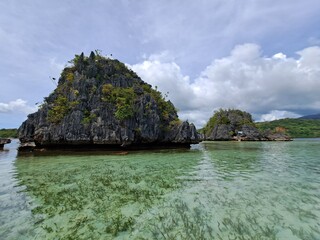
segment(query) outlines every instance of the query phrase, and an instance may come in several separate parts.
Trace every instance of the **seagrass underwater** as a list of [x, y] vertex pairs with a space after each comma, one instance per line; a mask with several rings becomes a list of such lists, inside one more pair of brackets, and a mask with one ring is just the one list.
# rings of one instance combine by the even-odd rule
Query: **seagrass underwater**
[[320, 139], [296, 139], [290, 142], [203, 142], [188, 149], [179, 149], [144, 151], [130, 151], [125, 154], [118, 152], [106, 152], [74, 153], [58, 152], [49, 155], [17, 155], [18, 140], [13, 140], [0, 154], [0, 239], [164, 239], [233, 239], [240, 237], [247, 239], [319, 239], [320, 200], [319, 159]]

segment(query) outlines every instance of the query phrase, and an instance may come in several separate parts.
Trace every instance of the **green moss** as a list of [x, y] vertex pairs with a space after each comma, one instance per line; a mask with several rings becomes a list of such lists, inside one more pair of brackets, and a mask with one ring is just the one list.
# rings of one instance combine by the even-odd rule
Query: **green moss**
[[73, 72], [68, 72], [66, 75], [66, 80], [71, 82], [72, 81], [74, 80], [74, 76]]
[[127, 72], [128, 70], [126, 66], [124, 66], [126, 65], [117, 60], [113, 60], [113, 65], [116, 71], [119, 72]]
[[48, 111], [48, 113], [47, 120], [52, 123], [59, 123], [70, 111], [72, 109], [80, 103], [77, 101], [68, 101], [67, 97], [63, 96], [64, 95], [59, 95], [55, 100], [52, 105], [53, 105]]
[[112, 84], [104, 84], [102, 87], [102, 93], [107, 96], [111, 95], [113, 88]]
[[75, 96], [79, 96], [79, 91], [77, 90], [73, 90], [73, 92]]
[[134, 93], [134, 89], [132, 87], [128, 88], [113, 87], [111, 84], [104, 84], [102, 87], [102, 92], [104, 97], [101, 99], [104, 101], [109, 102], [116, 105], [115, 117], [119, 120], [123, 120], [128, 119], [134, 116], [134, 103], [138, 96]]
[[116, 99], [116, 105], [117, 109], [115, 113], [115, 117], [119, 120], [124, 120], [130, 118], [134, 116], [134, 103], [136, 96], [134, 92], [133, 88], [115, 88], [113, 92], [113, 99]]
[[70, 108], [68, 103], [68, 99], [65, 97], [60, 95], [55, 101], [54, 100], [53, 106], [48, 112], [48, 118], [47, 118], [49, 122], [56, 123], [60, 122], [67, 114], [69, 112]]
[[97, 115], [88, 111], [85, 111], [84, 117], [81, 122], [83, 124], [88, 124], [90, 123], [97, 118]]
[[66, 80], [70, 82], [72, 82], [74, 79], [74, 71], [76, 70], [74, 66], [70, 66], [72, 67], [68, 67], [64, 68], [61, 74], [62, 79]]

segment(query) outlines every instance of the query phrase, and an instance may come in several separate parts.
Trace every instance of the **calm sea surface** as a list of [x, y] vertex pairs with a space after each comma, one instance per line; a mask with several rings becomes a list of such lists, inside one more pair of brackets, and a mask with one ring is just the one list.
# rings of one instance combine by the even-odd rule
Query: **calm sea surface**
[[59, 152], [39, 156], [27, 155], [17, 156], [17, 141], [5, 146], [5, 151], [0, 151], [0, 239], [198, 239], [304, 239], [320, 239], [320, 139], [298, 139], [291, 142], [207, 142], [194, 146], [189, 150], [171, 150], [137, 151], [126, 154], [119, 152], [114, 153], [102, 152], [76, 153]]

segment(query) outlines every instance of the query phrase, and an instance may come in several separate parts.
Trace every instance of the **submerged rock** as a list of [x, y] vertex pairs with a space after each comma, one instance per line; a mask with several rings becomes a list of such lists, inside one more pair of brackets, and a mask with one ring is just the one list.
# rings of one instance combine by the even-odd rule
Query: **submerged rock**
[[47, 97], [37, 112], [29, 115], [27, 120], [19, 127], [19, 138], [22, 144], [34, 142], [37, 147], [88, 146], [132, 147], [165, 146], [181, 145], [188, 146], [193, 143], [199, 143], [199, 138], [195, 126], [186, 122], [181, 122], [178, 118], [176, 109], [171, 102], [166, 100], [161, 94], [139, 78], [136, 74], [119, 61], [103, 57], [92, 52], [88, 58], [82, 54], [72, 60], [73, 65], [64, 69], [59, 80], [57, 88]]

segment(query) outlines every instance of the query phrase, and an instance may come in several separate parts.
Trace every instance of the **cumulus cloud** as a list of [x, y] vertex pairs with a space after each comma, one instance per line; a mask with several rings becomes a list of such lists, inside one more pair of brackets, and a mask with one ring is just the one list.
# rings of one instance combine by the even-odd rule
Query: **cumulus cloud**
[[21, 112], [20, 113], [28, 114], [36, 111], [37, 109], [37, 107], [28, 106], [27, 101], [20, 99], [16, 99], [16, 100], [8, 102], [9, 103], [0, 103], [0, 113]]
[[163, 60], [164, 54], [160, 54], [156, 55], [153, 55], [148, 59], [141, 63], [130, 66], [139, 76], [154, 87], [157, 87], [159, 91], [169, 96], [169, 99], [175, 104], [177, 108], [182, 110], [191, 109], [197, 106], [193, 104], [193, 100], [196, 96], [191, 86], [190, 78], [182, 74], [179, 66], [175, 62], [171, 61], [166, 61], [162, 62], [158, 60], [157, 56]]
[[162, 62], [154, 57], [150, 58], [139, 64], [133, 65], [132, 68], [146, 81], [157, 86], [161, 92], [170, 92], [169, 98], [180, 110], [179, 114], [181, 118], [195, 122], [198, 127], [203, 126], [213, 112], [219, 108], [238, 108], [253, 113], [259, 120], [270, 120], [287, 117], [296, 117], [300, 116], [299, 112], [312, 111], [317, 112], [320, 108], [319, 92], [320, 86], [320, 47], [309, 47], [297, 52], [297, 58], [288, 57], [283, 53], [277, 53], [270, 57], [264, 56], [260, 46], [253, 44], [243, 44], [235, 47], [228, 56], [213, 61], [210, 65], [206, 67], [198, 77], [192, 80], [187, 76], [183, 75], [179, 66], [173, 61]]
[[[239, 107], [252, 112], [267, 112], [273, 110], [296, 110], [308, 108], [315, 109], [319, 109], [318, 95], [316, 91], [320, 86], [319, 76], [320, 72], [318, 67], [320, 48], [316, 47], [308, 48], [297, 53], [300, 55], [299, 59], [288, 58], [283, 54], [278, 54], [271, 58], [265, 57], [258, 53], [258, 46], [253, 44], [249, 45], [236, 46], [236, 51], [232, 51], [230, 56], [216, 60], [202, 72], [201, 76], [194, 81], [193, 87], [198, 90], [198, 97], [203, 101], [209, 102], [215, 106], [228, 107]], [[242, 58], [239, 59], [239, 51]]]

